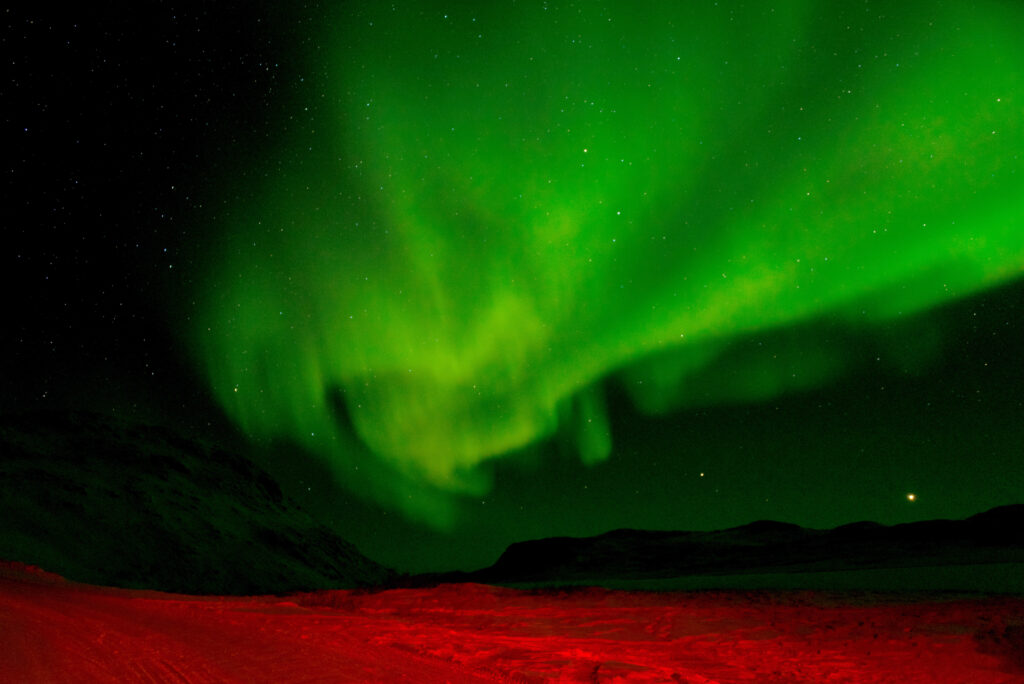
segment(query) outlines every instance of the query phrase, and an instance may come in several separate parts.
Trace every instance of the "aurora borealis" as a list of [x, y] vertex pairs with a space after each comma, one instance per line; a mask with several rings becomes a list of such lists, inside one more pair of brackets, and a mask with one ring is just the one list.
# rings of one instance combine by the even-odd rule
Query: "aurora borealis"
[[820, 387], [865, 364], [865, 350], [884, 349], [899, 372], [923, 372], [944, 344], [941, 327], [921, 326], [916, 315], [1020, 277], [1024, 260], [1024, 175], [1018, 174], [1024, 133], [1020, 91], [1024, 67], [1018, 32], [1024, 10], [1013, 4], [905, 3], [895, 7], [828, 7], [796, 2], [751, 8], [731, 3], [536, 3], [469, 5], [356, 3], [323, 19], [286, 128], [264, 159], [255, 201], [235, 205], [195, 291], [199, 314], [189, 338], [219, 401], [247, 434], [295, 442], [324, 460], [341, 482], [437, 527], [454, 525], [452, 497], [487, 495], [492, 472], [480, 465], [551, 439], [572, 444], [584, 463], [599, 463], [616, 453], [604, 395], [613, 387], [645, 414], [751, 403]]
[[[254, 462], [301, 508], [372, 559], [400, 572], [471, 570], [488, 565], [512, 542], [552, 536], [589, 536], [615, 529], [716, 530], [766, 519], [823, 529], [866, 519], [886, 524], [967, 516], [1024, 500], [1024, 363], [1024, 229], [1021, 5], [1014, 2], [803, 3], [413, 2], [328, 2], [13, 8], [7, 17], [9, 52], [7, 246], [0, 254], [11, 288], [0, 339], [0, 418], [17, 427], [25, 411], [85, 411], [114, 421], [150, 425]], [[69, 482], [89, 508], [114, 486]], [[76, 479], [59, 458], [40, 468]], [[60, 512], [44, 494], [32, 510]], [[177, 521], [179, 510], [168, 504], [158, 518]], [[231, 481], [201, 485], [234, 492]], [[28, 482], [10, 485], [18, 502]]]

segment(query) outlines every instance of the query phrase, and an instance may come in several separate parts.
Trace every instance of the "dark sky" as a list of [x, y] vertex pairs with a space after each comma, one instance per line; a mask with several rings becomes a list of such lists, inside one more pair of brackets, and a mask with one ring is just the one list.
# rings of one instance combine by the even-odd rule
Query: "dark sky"
[[[160, 421], [203, 436], [252, 435], [252, 454], [296, 496], [374, 559], [406, 571], [487, 565], [512, 541], [542, 536], [596, 534], [613, 528], [714, 529], [769, 518], [822, 528], [868, 518], [886, 523], [966, 515], [1024, 499], [1024, 367], [1021, 102], [1002, 86], [1024, 72], [1024, 59], [987, 30], [1012, 10], [994, 3], [966, 16], [939, 2], [928, 16], [743, 17], [743, 9], [658, 10], [645, 22], [616, 6], [548, 2], [479, 11], [430, 3], [352, 4], [290, 12], [217, 3], [198, 8], [151, 4], [72, 12], [7, 10], [3, 41], [10, 63], [3, 89], [7, 191], [2, 262], [10, 286], [2, 343], [3, 410], [76, 407]], [[778, 45], [756, 31], [767, 20], [780, 22]], [[859, 235], [895, 235], [882, 247]]]
[[5, 270], [19, 287], [5, 336], [5, 370], [13, 379], [18, 401], [95, 399], [98, 405], [155, 401], [164, 389], [178, 390], [165, 308], [167, 299], [183, 289], [189, 275], [173, 272], [194, 260], [194, 243], [209, 209], [209, 183], [230, 151], [256, 135], [275, 78], [259, 60], [269, 57], [269, 39], [257, 19], [226, 9], [219, 15], [176, 10], [158, 3], [144, 7], [119, 7], [64, 13], [10, 9], [5, 16], [4, 43], [11, 62], [5, 87], [5, 126], [8, 202]]

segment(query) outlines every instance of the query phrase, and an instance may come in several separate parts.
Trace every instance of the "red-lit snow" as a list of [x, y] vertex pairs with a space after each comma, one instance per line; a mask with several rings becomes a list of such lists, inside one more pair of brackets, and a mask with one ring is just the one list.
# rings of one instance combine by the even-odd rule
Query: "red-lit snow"
[[1024, 598], [900, 600], [792, 592], [644, 593], [590, 589], [559, 593], [528, 592], [477, 585], [458, 585], [368, 593], [337, 591], [287, 597], [197, 597], [83, 586], [13, 563], [0, 564], [0, 682], [186, 681], [191, 682], [476, 682], [859, 682], [1024, 682], [1024, 656], [1020, 653]]

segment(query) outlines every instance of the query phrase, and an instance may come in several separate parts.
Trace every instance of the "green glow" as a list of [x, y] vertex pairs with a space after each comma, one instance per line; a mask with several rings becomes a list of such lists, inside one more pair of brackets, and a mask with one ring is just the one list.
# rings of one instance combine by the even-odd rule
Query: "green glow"
[[[658, 412], [705, 403], [757, 400], [827, 382], [842, 373], [858, 339], [879, 335], [884, 324], [1020, 276], [1024, 262], [1024, 178], [1019, 157], [1024, 141], [1024, 52], [1019, 41], [1024, 9], [1013, 3], [922, 2], [880, 7], [786, 3], [775, 9], [728, 3], [583, 3], [573, 7], [528, 3], [451, 5], [370, 3], [326, 20], [319, 50], [311, 51], [306, 95], [297, 98], [278, 152], [269, 154], [262, 187], [232, 188], [230, 194], [257, 198], [237, 204], [198, 291], [200, 313], [193, 340], [216, 395], [244, 429], [257, 436], [289, 438], [322, 455], [358, 490], [441, 526], [452, 521], [446, 493], [484, 493], [490, 485], [481, 463], [560, 433], [575, 442], [587, 463], [607, 459], [613, 446], [601, 387], [613, 378], [647, 411]], [[920, 344], [924, 356], [937, 343], [929, 331]], [[771, 339], [772, 354], [757, 348], [762, 334]]]

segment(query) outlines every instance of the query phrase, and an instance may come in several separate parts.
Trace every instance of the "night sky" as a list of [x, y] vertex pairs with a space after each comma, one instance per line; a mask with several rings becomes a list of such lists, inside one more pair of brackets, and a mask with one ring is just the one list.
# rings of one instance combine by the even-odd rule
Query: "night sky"
[[505, 2], [356, 2], [300, 9], [218, 3], [200, 8], [152, 4], [55, 14], [6, 10], [3, 42], [11, 66], [3, 86], [7, 191], [2, 262], [9, 284], [3, 331], [3, 409], [84, 408], [151, 421], [234, 444], [269, 470], [286, 489], [375, 560], [404, 571], [470, 569], [491, 563], [509, 542], [544, 536], [597, 534], [615, 528], [716, 529], [768, 518], [821, 528], [866, 519], [887, 523], [967, 515], [1024, 500], [1024, 321], [1024, 99], [1024, 7], [1017, 3], [734, 3]]

